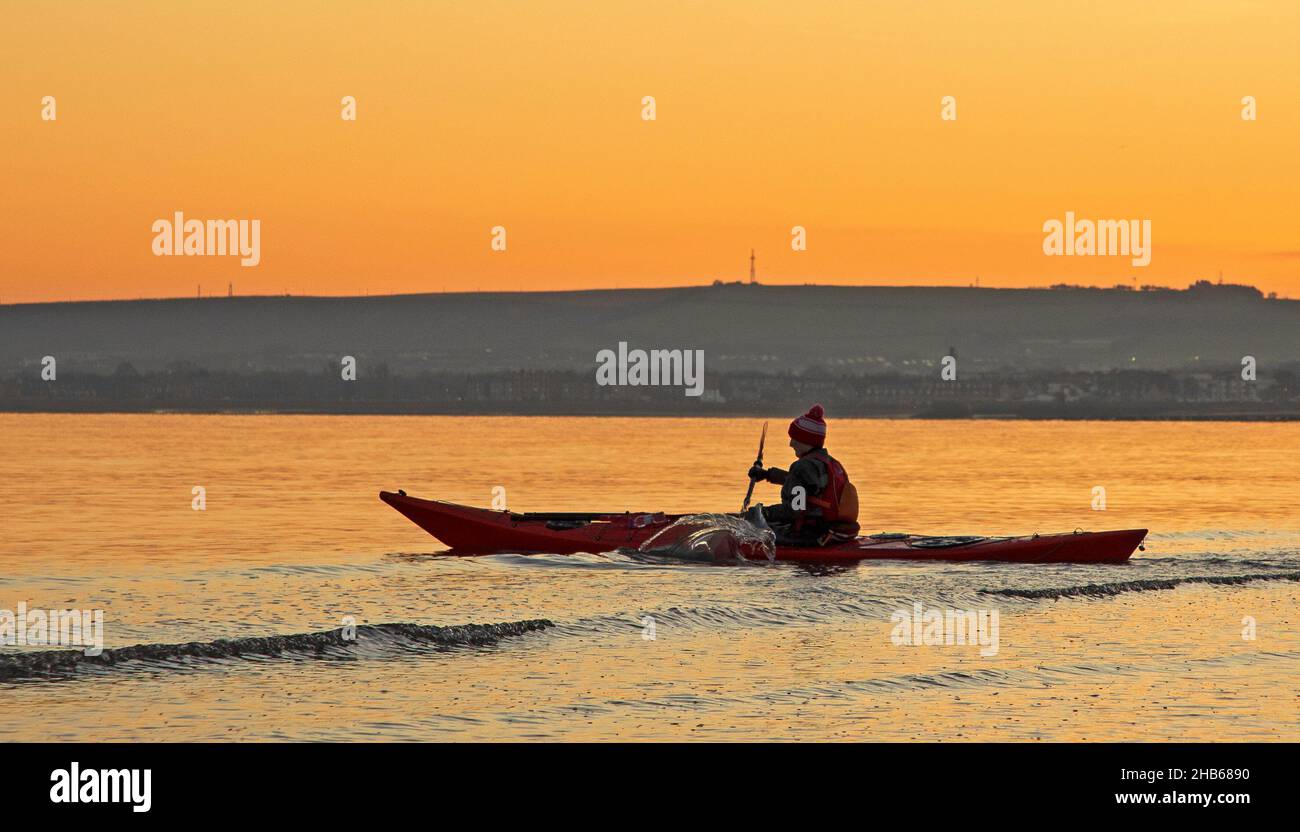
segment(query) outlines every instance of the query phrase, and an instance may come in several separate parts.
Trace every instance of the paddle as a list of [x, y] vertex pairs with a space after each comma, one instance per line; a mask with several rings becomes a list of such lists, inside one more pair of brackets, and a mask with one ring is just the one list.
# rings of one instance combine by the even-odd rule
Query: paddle
[[[755, 466], [762, 466], [763, 460], [763, 454], [768, 424], [765, 420], [762, 429]], [[751, 500], [756, 480], [750, 477], [748, 488], [742, 505], [741, 514], [743, 515], [747, 510]]]

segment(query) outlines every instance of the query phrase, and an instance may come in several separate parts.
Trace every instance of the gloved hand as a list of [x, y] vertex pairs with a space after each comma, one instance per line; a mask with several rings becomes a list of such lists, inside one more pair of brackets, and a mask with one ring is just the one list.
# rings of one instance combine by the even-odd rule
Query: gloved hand
[[748, 473], [749, 478], [756, 481], [764, 481], [768, 478], [768, 473], [767, 469], [761, 466], [755, 465], [751, 467]]

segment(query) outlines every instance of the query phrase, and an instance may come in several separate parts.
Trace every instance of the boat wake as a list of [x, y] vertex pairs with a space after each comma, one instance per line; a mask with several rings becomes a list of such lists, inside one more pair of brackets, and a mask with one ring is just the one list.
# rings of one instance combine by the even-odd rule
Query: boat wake
[[682, 517], [642, 543], [637, 551], [641, 554], [702, 561], [725, 562], [758, 560], [774, 561], [776, 554], [775, 536], [771, 529], [760, 527], [738, 517], [721, 514], [698, 514]]
[[553, 627], [552, 622], [544, 618], [501, 623], [437, 626], [408, 623], [375, 624], [308, 633], [169, 644], [145, 644], [105, 650], [97, 656], [86, 656], [82, 650], [69, 649], [0, 653], [0, 681], [59, 678], [119, 670], [154, 671], [198, 667], [207, 664], [258, 657], [293, 659], [348, 659], [389, 657], [396, 653], [494, 645], [504, 639]]
[[1122, 582], [1091, 584], [1070, 587], [1026, 589], [1008, 588], [979, 590], [981, 594], [1034, 599], [1056, 599], [1074, 597], [1108, 597], [1130, 592], [1170, 590], [1185, 584], [1239, 585], [1257, 581], [1279, 580], [1300, 581], [1300, 572], [1287, 572], [1234, 575], [1212, 575], [1190, 576], [1162, 579], [1142, 579]]

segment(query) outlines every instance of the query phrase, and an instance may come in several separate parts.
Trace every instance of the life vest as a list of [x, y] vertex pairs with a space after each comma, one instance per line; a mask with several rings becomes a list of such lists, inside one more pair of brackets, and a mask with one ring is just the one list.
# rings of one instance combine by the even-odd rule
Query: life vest
[[824, 520], [834, 522], [857, 522], [859, 507], [857, 489], [849, 480], [846, 471], [840, 463], [823, 450], [818, 457], [827, 470], [827, 485], [817, 497], [807, 497], [808, 504], [821, 508], [821, 515]]

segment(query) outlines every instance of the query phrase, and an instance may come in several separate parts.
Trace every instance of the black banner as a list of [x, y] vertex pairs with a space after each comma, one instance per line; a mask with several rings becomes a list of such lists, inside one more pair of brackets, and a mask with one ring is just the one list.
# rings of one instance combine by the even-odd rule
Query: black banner
[[558, 744], [400, 745], [221, 745], [69, 744], [7, 747], [6, 805], [54, 818], [141, 820], [192, 816], [337, 820], [382, 810], [422, 812], [484, 798], [493, 816], [567, 804], [580, 815], [609, 802], [635, 802], [638, 821], [660, 814], [681, 820], [682, 803], [723, 791], [729, 812], [762, 813], [781, 789], [783, 803], [801, 791], [811, 810], [830, 809], [852, 795], [856, 812], [941, 811], [987, 819], [989, 810], [1040, 811], [1062, 817], [1104, 811], [1118, 815], [1159, 812], [1159, 807], [1196, 807], [1223, 818], [1251, 806], [1283, 807], [1289, 804], [1295, 745], [958, 745], [564, 745]]

